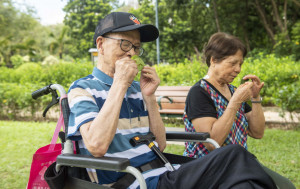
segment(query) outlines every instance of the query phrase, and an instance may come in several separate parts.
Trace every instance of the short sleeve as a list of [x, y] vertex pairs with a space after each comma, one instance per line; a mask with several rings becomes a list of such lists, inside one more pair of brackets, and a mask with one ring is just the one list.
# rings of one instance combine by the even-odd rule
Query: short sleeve
[[207, 117], [212, 117], [217, 118], [217, 114], [215, 106], [209, 94], [201, 87], [200, 88], [200, 83], [198, 82], [191, 88], [188, 94], [186, 102], [186, 113], [189, 120], [191, 121], [196, 118]]
[[71, 139], [76, 140], [77, 140], [81, 139], [81, 135], [79, 131], [80, 126], [95, 119], [99, 112], [99, 108], [93, 96], [86, 90], [82, 88], [78, 87], [74, 87], [69, 91], [68, 95], [68, 99], [70, 110], [69, 122], [68, 131], [68, 135]]

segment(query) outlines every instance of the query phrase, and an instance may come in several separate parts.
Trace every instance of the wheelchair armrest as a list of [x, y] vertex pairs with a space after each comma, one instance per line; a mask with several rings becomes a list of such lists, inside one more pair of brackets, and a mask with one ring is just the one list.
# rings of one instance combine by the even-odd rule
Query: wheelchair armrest
[[204, 142], [212, 144], [215, 148], [219, 148], [220, 146], [216, 141], [210, 138], [210, 134], [208, 133], [203, 133], [195, 132], [197, 133], [185, 132], [167, 131], [166, 134], [166, 140], [169, 141], [173, 141], [190, 142]]
[[99, 158], [86, 155], [76, 154], [64, 154], [57, 156], [56, 163], [62, 166], [69, 166], [87, 168], [101, 169], [103, 170], [120, 171], [125, 170], [130, 164], [129, 160], [126, 158], [106, 157], [99, 157]]
[[167, 131], [166, 133], [166, 137], [167, 141], [184, 141], [186, 142], [190, 141], [194, 142], [198, 141], [202, 140], [201, 141], [205, 140], [210, 137], [210, 134], [208, 133], [197, 133], [185, 132]]

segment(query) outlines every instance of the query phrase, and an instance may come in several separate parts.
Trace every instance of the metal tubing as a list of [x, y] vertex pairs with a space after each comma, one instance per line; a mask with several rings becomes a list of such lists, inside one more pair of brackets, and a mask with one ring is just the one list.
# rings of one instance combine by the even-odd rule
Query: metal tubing
[[138, 181], [140, 185], [140, 189], [147, 189], [147, 186], [144, 178], [140, 171], [134, 167], [130, 166], [128, 166], [125, 171], [126, 172], [127, 172], [135, 176]]

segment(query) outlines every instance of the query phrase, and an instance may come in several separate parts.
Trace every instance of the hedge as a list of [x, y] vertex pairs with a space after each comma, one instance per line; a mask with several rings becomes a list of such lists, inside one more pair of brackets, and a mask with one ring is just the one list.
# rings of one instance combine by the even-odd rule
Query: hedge
[[[71, 83], [77, 79], [92, 73], [93, 67], [90, 62], [60, 62], [52, 65], [43, 65], [40, 63], [25, 63], [15, 69], [3, 67], [0, 67], [0, 107], [2, 107], [0, 111], [0, 116], [4, 116], [14, 118], [14, 116], [22, 112], [26, 112], [32, 115], [37, 111], [46, 106], [51, 97], [44, 97], [37, 101], [31, 100], [31, 92], [50, 84], [57, 83], [62, 85], [67, 90]], [[267, 55], [260, 54], [254, 58], [249, 58], [245, 59], [241, 72], [232, 84], [238, 87], [242, 77], [247, 74], [255, 74], [266, 83], [261, 93], [264, 99], [264, 105], [275, 105], [280, 107], [284, 110], [291, 111], [300, 111], [300, 84], [299, 80], [300, 72], [300, 66], [299, 62], [295, 62], [291, 57], [277, 57], [273, 54]], [[178, 86], [176, 85], [187, 86], [192, 86], [207, 73], [207, 66], [195, 58], [193, 61], [185, 60], [184, 62], [170, 65], [166, 64], [154, 65], [161, 80], [161, 85]]]

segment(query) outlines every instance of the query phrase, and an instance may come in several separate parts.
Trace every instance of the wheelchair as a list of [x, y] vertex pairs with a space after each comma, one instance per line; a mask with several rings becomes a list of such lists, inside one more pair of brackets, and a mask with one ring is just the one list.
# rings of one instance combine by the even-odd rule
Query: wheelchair
[[[66, 94], [66, 92], [62, 86], [58, 84], [51, 84], [47, 86], [37, 90], [32, 93], [32, 98], [36, 99], [40, 97], [51, 93], [52, 97], [52, 101], [46, 108], [42, 115], [45, 117], [47, 112], [51, 107], [60, 102], [60, 106], [64, 121], [65, 127], [65, 131], [60, 133], [59, 137], [60, 137], [62, 145], [62, 154], [57, 156], [56, 162], [49, 167], [45, 174], [45, 178], [51, 189], [56, 188], [85, 189], [112, 188], [106, 185], [101, 185], [91, 182], [86, 172], [86, 168], [128, 173], [134, 176], [139, 183], [141, 189], [147, 189], [146, 183], [140, 171], [136, 168], [130, 165], [129, 160], [125, 158], [107, 157], [96, 157], [79, 154], [74, 154], [74, 146], [71, 140], [67, 138], [69, 117], [70, 111]], [[167, 141], [196, 142], [206, 142], [211, 144], [216, 148], [220, 147], [217, 142], [209, 138], [210, 137], [209, 133], [197, 133], [175, 132], [166, 132], [166, 137]], [[182, 164], [193, 160], [196, 158], [192, 158], [168, 153], [162, 153], [169, 163], [174, 164]], [[46, 177], [51, 179], [47, 181]], [[76, 149], [79, 147], [75, 145]], [[58, 96], [57, 90], [59, 94]]]

